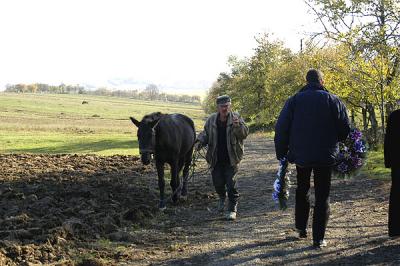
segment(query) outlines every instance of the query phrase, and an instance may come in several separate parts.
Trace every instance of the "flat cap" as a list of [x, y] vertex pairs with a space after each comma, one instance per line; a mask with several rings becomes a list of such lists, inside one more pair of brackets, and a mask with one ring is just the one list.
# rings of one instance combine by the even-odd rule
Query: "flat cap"
[[231, 98], [227, 95], [221, 95], [223, 96], [218, 96], [216, 100], [216, 103], [217, 105], [222, 104], [231, 103]]

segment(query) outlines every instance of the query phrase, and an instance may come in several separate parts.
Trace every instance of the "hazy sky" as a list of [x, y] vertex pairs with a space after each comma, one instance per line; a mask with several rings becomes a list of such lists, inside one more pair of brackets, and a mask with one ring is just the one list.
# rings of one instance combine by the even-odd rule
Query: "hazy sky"
[[148, 83], [154, 83], [164, 91], [181, 93], [188, 92], [201, 92], [208, 88], [221, 71], [227, 71], [227, 59], [229, 55], [250, 56], [255, 45], [254, 36], [263, 32], [271, 32], [276, 37], [284, 41], [289, 48], [298, 51], [303, 33], [312, 27], [313, 17], [307, 13], [307, 8], [302, 0], [143, 0], [111, 0], [107, 1], [91, 0], [8, 0], [0, 2], [0, 90], [8, 83], [33, 83], [38, 82], [58, 85], [62, 82], [66, 84], [88, 84], [96, 86], [142, 88]]

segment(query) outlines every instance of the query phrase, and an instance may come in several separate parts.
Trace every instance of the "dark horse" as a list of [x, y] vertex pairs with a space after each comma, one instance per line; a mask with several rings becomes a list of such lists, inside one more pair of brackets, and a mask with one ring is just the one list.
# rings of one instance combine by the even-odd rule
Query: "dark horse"
[[[152, 153], [155, 159], [158, 176], [158, 183], [160, 191], [160, 198], [159, 209], [165, 209], [164, 192], [165, 185], [164, 174], [164, 164], [167, 163], [171, 166], [171, 181], [170, 183], [173, 194], [172, 199], [175, 204], [180, 196], [187, 197], [187, 180], [189, 173], [189, 168], [191, 163], [194, 143], [196, 135], [193, 121], [187, 116], [180, 114], [164, 114], [157, 112], [144, 116], [140, 122], [134, 118], [130, 117], [131, 121], [138, 127], [137, 135], [138, 137], [141, 160], [144, 165], [149, 165]], [[179, 174], [183, 167], [183, 184], [181, 188]]]

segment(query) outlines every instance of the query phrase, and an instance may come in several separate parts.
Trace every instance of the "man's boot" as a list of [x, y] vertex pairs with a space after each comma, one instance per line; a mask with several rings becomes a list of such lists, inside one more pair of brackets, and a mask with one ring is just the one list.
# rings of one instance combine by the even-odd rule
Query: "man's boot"
[[321, 248], [327, 247], [327, 242], [324, 240], [316, 240], [318, 241], [313, 241], [313, 247], [319, 249], [323, 249]]
[[228, 212], [227, 216], [226, 217], [227, 220], [236, 220], [237, 214], [236, 212], [230, 212], [232, 211]]
[[296, 230], [298, 234], [298, 238], [307, 238], [307, 231], [306, 229], [302, 230], [300, 229], [296, 229]]
[[230, 201], [229, 200], [228, 213], [226, 217], [227, 220], [236, 220], [237, 216], [237, 202], [233, 203]]

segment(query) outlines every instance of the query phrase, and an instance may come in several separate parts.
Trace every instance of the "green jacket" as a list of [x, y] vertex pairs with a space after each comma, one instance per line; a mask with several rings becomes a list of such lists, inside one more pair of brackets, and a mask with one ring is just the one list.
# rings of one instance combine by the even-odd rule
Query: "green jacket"
[[[243, 157], [243, 153], [244, 149], [243, 141], [247, 136], [249, 131], [243, 120], [238, 113], [234, 113], [230, 112], [228, 115], [227, 124], [227, 148], [231, 165], [235, 166], [239, 164]], [[217, 144], [218, 136], [217, 121], [218, 113], [213, 113], [207, 120], [204, 127], [204, 131], [199, 134], [197, 138], [203, 145], [208, 145], [206, 159], [211, 168], [214, 168], [217, 162]], [[239, 125], [234, 127], [232, 119], [232, 114], [235, 114], [239, 119]]]

